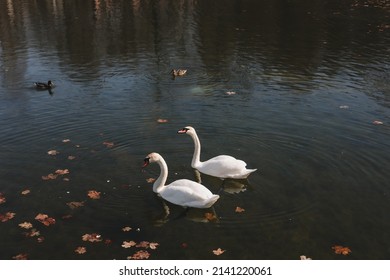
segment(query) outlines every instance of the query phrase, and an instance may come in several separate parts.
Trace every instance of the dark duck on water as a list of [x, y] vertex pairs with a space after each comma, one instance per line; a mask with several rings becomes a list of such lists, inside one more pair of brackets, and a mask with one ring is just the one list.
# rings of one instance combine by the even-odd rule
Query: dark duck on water
[[36, 89], [51, 89], [55, 86], [54, 85], [50, 79], [47, 83], [39, 82], [35, 82], [34, 85]]

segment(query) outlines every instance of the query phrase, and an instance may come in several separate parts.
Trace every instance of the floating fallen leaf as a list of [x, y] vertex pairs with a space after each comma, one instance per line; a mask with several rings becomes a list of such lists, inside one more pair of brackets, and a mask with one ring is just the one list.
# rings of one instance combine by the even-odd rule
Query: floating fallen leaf
[[50, 155], [54, 156], [60, 153], [56, 150], [50, 150], [46, 153], [48, 153], [48, 155]]
[[11, 219], [13, 219], [16, 214], [12, 212], [8, 212], [4, 214], [0, 214], [0, 221], [2, 222], [6, 222]]
[[104, 242], [104, 244], [108, 245], [112, 243], [112, 240], [108, 239], [105, 239]]
[[153, 250], [157, 249], [157, 246], [159, 246], [159, 243], [158, 243], [153, 242], [149, 243], [149, 248]]
[[21, 193], [22, 195], [26, 195], [30, 193], [30, 190], [26, 189], [27, 190], [23, 190]]
[[27, 260], [27, 256], [29, 256], [25, 253], [20, 253], [22, 254], [19, 254], [15, 256], [12, 257], [13, 259], [18, 260]]
[[301, 255], [300, 258], [302, 260], [313, 260], [311, 258], [304, 256], [306, 255]]
[[128, 226], [125, 227], [124, 228], [123, 226], [122, 231], [126, 232], [131, 231], [132, 228]]
[[122, 245], [120, 245], [124, 248], [128, 248], [136, 246], [136, 242], [132, 241], [123, 241]]
[[20, 223], [19, 225], [21, 228], [28, 229], [32, 228], [33, 226], [31, 223], [27, 222], [22, 222], [24, 223]]
[[103, 146], [104, 144], [107, 148], [111, 148], [115, 145], [114, 144], [113, 142], [109, 142], [105, 141], [104, 143], [103, 141]]
[[6, 201], [6, 199], [2, 193], [0, 193], [0, 204], [7, 202]]
[[145, 180], [147, 181], [145, 182], [150, 183], [152, 183], [157, 179], [153, 178], [149, 178]]
[[207, 212], [206, 214], [205, 212], [205, 218], [209, 221], [213, 221], [217, 220], [217, 217], [212, 213]]
[[82, 240], [84, 241], [95, 242], [100, 242], [102, 241], [101, 236], [102, 235], [95, 233], [91, 233], [93, 234], [85, 234], [82, 236]]
[[336, 254], [340, 254], [347, 255], [352, 252], [348, 247], [344, 247], [339, 245], [336, 245], [331, 248], [335, 251]]
[[227, 91], [226, 94], [229, 95], [234, 95], [237, 93], [234, 91]]
[[54, 218], [52, 218], [45, 214], [41, 214], [41, 213], [39, 214], [34, 218], [46, 226], [52, 225], [56, 222]]
[[63, 143], [67, 143], [71, 141], [70, 139], [66, 139], [62, 140]]
[[100, 199], [100, 193], [102, 193], [95, 190], [91, 190], [89, 191], [88, 192], [88, 196], [92, 199]]
[[87, 250], [86, 251], [86, 247], [80, 247], [82, 246], [78, 247], [75, 249], [75, 252], [78, 254], [85, 254]]
[[166, 123], [169, 121], [166, 119], [157, 119], [157, 122], [160, 123]]
[[69, 157], [68, 155], [68, 160], [73, 160], [77, 157], [71, 155]]
[[237, 206], [235, 210], [236, 213], [240, 213], [245, 212], [245, 209], [238, 206]]
[[220, 248], [219, 248], [215, 250], [213, 250], [213, 254], [218, 255], [224, 254], [223, 253], [227, 250], [224, 250]]
[[41, 236], [37, 238], [37, 242], [40, 243], [44, 242], [45, 238], [42, 236]]
[[378, 120], [374, 120], [373, 123], [375, 125], [383, 125], [384, 123], [383, 122]]
[[33, 237], [40, 236], [40, 232], [38, 231], [34, 228], [32, 228], [29, 232], [25, 233], [25, 236], [29, 237]]
[[150, 253], [146, 251], [142, 250], [141, 250], [137, 252], [131, 256], [127, 257], [127, 259], [136, 259], [134, 260], [148, 259], [150, 255]]
[[59, 169], [55, 171], [55, 174], [61, 175], [65, 175], [70, 173], [68, 169]]
[[341, 109], [349, 109], [349, 106], [345, 105], [342, 105], [338, 107]]
[[59, 176], [56, 174], [51, 173], [45, 176], [40, 177], [44, 180], [53, 180], [57, 178]]
[[149, 242], [147, 241], [142, 241], [135, 246], [137, 247], [148, 248], [149, 246]]
[[81, 202], [76, 202], [75, 201], [66, 203], [71, 209], [73, 209], [77, 208], [82, 207], [84, 206], [84, 202], [83, 201]]

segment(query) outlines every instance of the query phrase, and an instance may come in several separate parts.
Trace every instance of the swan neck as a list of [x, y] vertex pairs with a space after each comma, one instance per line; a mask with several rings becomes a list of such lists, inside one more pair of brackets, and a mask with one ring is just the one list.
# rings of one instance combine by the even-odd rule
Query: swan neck
[[155, 193], [159, 193], [164, 187], [168, 176], [168, 167], [164, 159], [162, 158], [158, 161], [157, 162], [160, 167], [160, 174], [156, 181], [154, 182], [153, 186], [153, 190]]
[[196, 133], [192, 134], [194, 135], [191, 135], [194, 141], [195, 147], [192, 161], [191, 166], [194, 168], [200, 164], [200, 158], [201, 146], [200, 141]]

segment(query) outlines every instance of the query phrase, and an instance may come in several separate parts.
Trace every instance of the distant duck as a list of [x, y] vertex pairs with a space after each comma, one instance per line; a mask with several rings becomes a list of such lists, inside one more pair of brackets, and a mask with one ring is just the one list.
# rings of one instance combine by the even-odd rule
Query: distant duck
[[36, 89], [51, 89], [55, 86], [54, 85], [50, 79], [47, 83], [39, 82], [35, 82], [34, 85]]
[[173, 69], [172, 68], [171, 73], [174, 77], [179, 76], [183, 76], [187, 73], [187, 69]]

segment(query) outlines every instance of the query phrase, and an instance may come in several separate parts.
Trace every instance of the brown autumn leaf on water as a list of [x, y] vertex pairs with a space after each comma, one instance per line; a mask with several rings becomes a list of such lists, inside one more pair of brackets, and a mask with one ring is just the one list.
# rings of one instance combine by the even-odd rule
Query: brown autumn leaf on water
[[84, 241], [93, 242], [101, 242], [102, 240], [101, 235], [96, 233], [91, 233], [93, 234], [85, 234], [82, 236], [82, 240]]
[[147, 178], [146, 181], [148, 183], [152, 183], [157, 179], [153, 178]]
[[333, 246], [332, 248], [336, 254], [348, 255], [349, 254], [353, 251], [347, 247], [345, 247], [338, 245]]
[[132, 230], [132, 228], [128, 226], [125, 227], [124, 228], [123, 226], [122, 231], [127, 232]]
[[120, 245], [124, 248], [130, 248], [136, 246], [136, 242], [132, 241], [123, 241], [122, 245]]
[[213, 250], [213, 254], [218, 256], [219, 255], [223, 254], [226, 250], [224, 250], [220, 248], [219, 248], [215, 250]]
[[169, 121], [167, 119], [163, 119], [161, 118], [156, 120], [158, 121], [156, 122], [161, 123], [166, 123]]
[[70, 139], [66, 139], [62, 140], [63, 143], [67, 143], [71, 141]]
[[68, 160], [72, 160], [76, 159], [76, 156], [69, 155], [67, 158]]
[[52, 225], [56, 222], [54, 218], [49, 217], [48, 215], [39, 213], [35, 218], [37, 220], [46, 226]]
[[26, 253], [23, 253], [19, 254], [15, 256], [12, 257], [13, 259], [18, 260], [27, 260], [27, 258], [28, 254]]
[[300, 260], [312, 260], [312, 258], [308, 257], [304, 256], [306, 255], [301, 255], [300, 258]]
[[57, 178], [59, 176], [56, 174], [51, 173], [45, 176], [40, 177], [44, 180], [53, 180]]
[[87, 252], [86, 247], [78, 246], [80, 247], [77, 247], [74, 251], [78, 254], [85, 254]]
[[7, 202], [6, 201], [6, 200], [5, 196], [1, 193], [0, 194], [0, 204]]
[[33, 228], [28, 232], [24, 233], [26, 237], [33, 237], [40, 236], [40, 232], [38, 231], [34, 228]]
[[46, 153], [48, 153], [48, 155], [50, 155], [54, 156], [60, 153], [56, 150], [50, 150]]
[[22, 222], [24, 223], [20, 223], [19, 226], [20, 227], [25, 229], [29, 229], [33, 227], [33, 225], [29, 222]]
[[55, 171], [55, 174], [61, 175], [65, 175], [70, 173], [68, 169], [59, 169]]
[[21, 193], [22, 195], [26, 195], [30, 193], [31, 191], [27, 189], [25, 191], [24, 189]]
[[92, 199], [100, 199], [100, 194], [102, 193], [95, 190], [89, 190], [88, 192], [88, 196]]
[[205, 213], [205, 218], [209, 221], [213, 221], [217, 220], [217, 217], [212, 213], [209, 212]]
[[245, 211], [245, 209], [238, 206], [235, 208], [235, 212], [238, 213], [246, 212]]
[[7, 222], [9, 220], [13, 219], [16, 214], [12, 212], [8, 212], [4, 214], [0, 214], [0, 221], [3, 222]]
[[137, 260], [148, 259], [150, 255], [150, 253], [144, 250], [139, 250], [141, 251], [138, 251], [134, 254], [132, 256], [128, 256], [127, 259], [132, 259]]
[[102, 143], [104, 144], [102, 145], [104, 145], [108, 148], [112, 148], [114, 145], [114, 143], [112, 142], [106, 141]]
[[84, 201], [79, 202], [74, 201], [66, 203], [66, 206], [67, 204], [70, 208], [71, 209], [75, 209], [81, 207], [85, 206], [84, 205]]
[[149, 243], [149, 248], [153, 250], [157, 249], [157, 246], [159, 246], [159, 243], [154, 242], [150, 242], [152, 243]]

